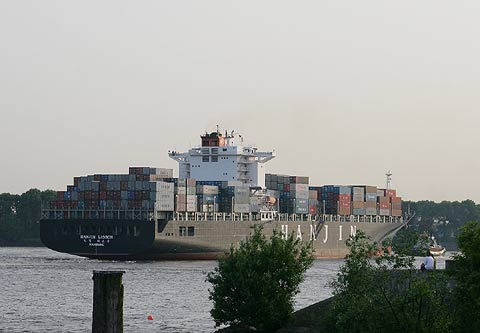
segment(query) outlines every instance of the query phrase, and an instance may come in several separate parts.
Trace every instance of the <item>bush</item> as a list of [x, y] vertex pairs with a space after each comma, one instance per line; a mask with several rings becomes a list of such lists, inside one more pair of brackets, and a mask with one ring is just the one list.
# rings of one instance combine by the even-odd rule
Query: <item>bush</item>
[[437, 272], [421, 273], [414, 266], [414, 258], [396, 254], [389, 254], [387, 245], [381, 248], [375, 243], [371, 243], [365, 234], [360, 231], [346, 242], [350, 251], [336, 278], [331, 283], [336, 297], [332, 306], [328, 324], [330, 331], [347, 332], [446, 332], [450, 330], [451, 318], [447, 304], [448, 296], [447, 281], [443, 274]]
[[217, 327], [223, 324], [236, 327], [247, 328], [253, 328], [262, 332], [273, 332], [290, 320], [293, 312], [294, 297], [299, 291], [299, 285], [303, 282], [305, 272], [313, 264], [312, 250], [310, 246], [302, 244], [291, 235], [286, 240], [275, 230], [269, 240], [262, 232], [262, 228], [257, 226], [250, 237], [240, 243], [238, 249], [232, 247], [227, 255], [219, 260], [218, 267], [207, 275], [207, 281], [211, 283], [213, 288], [209, 290], [213, 306], [211, 313]]
[[461, 332], [480, 332], [480, 319], [478, 315], [480, 311], [480, 222], [469, 222], [463, 226], [458, 236], [458, 245], [461, 253], [454, 257], [455, 261], [453, 274], [456, 282], [455, 294], [456, 298], [455, 315], [455, 330]]

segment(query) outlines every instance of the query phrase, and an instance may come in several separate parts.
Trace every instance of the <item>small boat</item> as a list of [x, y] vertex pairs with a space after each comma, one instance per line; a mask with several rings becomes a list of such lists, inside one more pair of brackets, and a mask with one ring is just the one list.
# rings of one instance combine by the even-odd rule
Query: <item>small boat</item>
[[446, 251], [445, 247], [444, 247], [436, 242], [435, 237], [432, 236], [431, 239], [429, 250], [430, 254], [434, 256], [442, 256]]

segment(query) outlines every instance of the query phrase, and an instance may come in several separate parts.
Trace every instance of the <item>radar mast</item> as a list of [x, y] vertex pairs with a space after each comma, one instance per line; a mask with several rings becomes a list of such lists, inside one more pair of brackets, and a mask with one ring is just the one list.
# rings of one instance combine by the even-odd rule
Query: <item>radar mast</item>
[[386, 189], [389, 190], [391, 189], [391, 184], [392, 176], [391, 178], [392, 174], [390, 170], [385, 174], [386, 176]]

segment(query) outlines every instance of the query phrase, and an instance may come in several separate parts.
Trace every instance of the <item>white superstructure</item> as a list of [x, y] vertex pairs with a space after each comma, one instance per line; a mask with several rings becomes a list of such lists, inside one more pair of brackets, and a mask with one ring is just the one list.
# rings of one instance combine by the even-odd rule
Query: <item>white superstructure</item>
[[275, 157], [274, 152], [259, 152], [257, 148], [243, 143], [243, 138], [237, 133], [231, 132], [229, 135], [226, 131], [224, 136], [218, 131], [201, 136], [202, 142], [201, 147], [193, 148], [186, 153], [181, 153], [173, 151], [169, 152], [169, 157], [173, 159], [179, 163], [179, 178], [192, 178], [198, 181], [237, 181], [254, 186], [264, 187], [265, 183], [265, 163]]

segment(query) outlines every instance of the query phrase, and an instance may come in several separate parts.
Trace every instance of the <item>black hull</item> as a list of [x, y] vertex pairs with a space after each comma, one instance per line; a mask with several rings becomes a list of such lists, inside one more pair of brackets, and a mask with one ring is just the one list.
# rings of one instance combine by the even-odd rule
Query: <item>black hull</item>
[[106, 220], [40, 220], [40, 236], [44, 245], [55, 251], [91, 258], [110, 260], [135, 260], [144, 257], [144, 253], [148, 253], [154, 242], [155, 230], [155, 225], [153, 222], [144, 220], [114, 220], [110, 221]]
[[224, 254], [223, 250], [216, 247], [195, 246], [175, 241], [155, 241], [155, 225], [154, 221], [139, 220], [40, 220], [40, 234], [43, 245], [55, 251], [94, 259], [123, 261], [132, 260], [213, 260]]

